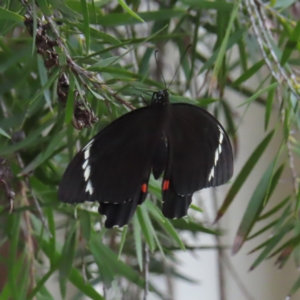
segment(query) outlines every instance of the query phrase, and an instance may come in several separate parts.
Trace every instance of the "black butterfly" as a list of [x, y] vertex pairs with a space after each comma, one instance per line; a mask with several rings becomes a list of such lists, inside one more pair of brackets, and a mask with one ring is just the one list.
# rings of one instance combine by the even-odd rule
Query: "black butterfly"
[[78, 203], [86, 201], [96, 201], [100, 202], [99, 213], [106, 216], [105, 227], [125, 226], [136, 211], [137, 205], [141, 205], [146, 198], [150, 173], [157, 179], [163, 174], [162, 187], [162, 212], [166, 218], [179, 218], [185, 216], [192, 200], [193, 193], [204, 188], [217, 186], [225, 183], [231, 178], [233, 171], [233, 156], [230, 141], [223, 127], [213, 116], [203, 109], [189, 104], [180, 103], [170, 104], [167, 89], [153, 93], [152, 100], [150, 106], [138, 109], [124, 115], [113, 122], [92, 138], [89, 142], [74, 158], [66, 169], [58, 191], [58, 198], [64, 203]]

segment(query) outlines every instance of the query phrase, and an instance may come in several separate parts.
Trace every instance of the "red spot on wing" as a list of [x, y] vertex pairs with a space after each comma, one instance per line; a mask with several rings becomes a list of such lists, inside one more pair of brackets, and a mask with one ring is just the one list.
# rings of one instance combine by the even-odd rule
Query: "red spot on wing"
[[145, 193], [147, 192], [147, 185], [145, 182], [143, 185], [142, 183], [141, 190], [144, 194]]
[[169, 189], [169, 185], [170, 181], [169, 180], [165, 180], [163, 183], [163, 190], [168, 190]]

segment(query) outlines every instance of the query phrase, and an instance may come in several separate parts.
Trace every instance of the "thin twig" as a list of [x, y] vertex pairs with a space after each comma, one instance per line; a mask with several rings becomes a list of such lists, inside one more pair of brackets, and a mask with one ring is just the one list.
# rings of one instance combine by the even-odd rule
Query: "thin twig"
[[[24, 182], [25, 182], [28, 189], [29, 191], [30, 189], [31, 196], [33, 200], [35, 206], [38, 212], [39, 217], [43, 225], [50, 237], [52, 237], [52, 235], [49, 229], [44, 216], [43, 212], [39, 203], [30, 184], [29, 179], [27, 175], [24, 175]], [[3, 116], [6, 118], [8, 118], [8, 112], [5, 104], [3, 100], [4, 99], [1, 99], [0, 103], [3, 112]], [[16, 153], [16, 154], [19, 165], [22, 168], [20, 169], [24, 169], [25, 166], [23, 161], [19, 152]], [[12, 134], [13, 132], [12, 128], [11, 127], [9, 130]]]
[[[243, 294], [245, 298], [245, 299], [250, 300], [255, 300], [254, 299], [240, 278], [240, 277], [237, 273], [233, 265], [232, 265], [228, 256], [224, 250], [224, 246], [221, 245], [221, 241], [216, 239], [217, 244], [215, 248], [217, 249], [219, 257], [218, 262], [220, 265], [224, 265], [229, 272], [232, 276], [234, 281], [237, 285], [237, 286]], [[223, 292], [223, 296], [222, 295], [221, 285], [225, 283], [221, 281], [225, 279], [224, 278], [222, 274], [223, 271], [224, 273], [222, 266], [221, 269], [219, 267], [219, 281], [220, 279], [219, 286], [220, 284], [220, 299], [225, 299], [221, 297], [226, 297], [225, 296], [225, 288]], [[212, 221], [207, 213], [208, 209], [204, 209], [204, 213], [203, 214], [206, 221], [211, 224], [213, 222]], [[216, 214], [217, 208], [217, 203], [213, 203], [214, 215]], [[205, 207], [205, 204], [200, 197], [201, 205], [201, 207]], [[211, 193], [215, 193], [214, 189]], [[220, 256], [220, 249], [222, 254]], [[214, 200], [214, 196], [213, 194], [213, 198]]]
[[269, 59], [264, 49], [263, 42], [262, 37], [261, 39], [260, 33], [256, 24], [251, 7], [250, 0], [245, 0], [245, 2], [248, 13], [250, 20], [252, 26], [260, 49], [263, 57], [272, 75], [276, 80], [278, 82], [280, 82], [280, 79], [278, 73], [277, 75], [273, 68], [272, 63]]
[[[48, 16], [44, 16], [46, 20], [49, 24], [51, 28], [52, 31], [56, 37], [58, 46], [59, 46], [64, 53], [66, 57], [68, 66], [69, 66], [72, 71], [77, 74], [80, 80], [82, 80], [82, 76], [88, 79], [91, 84], [96, 88], [100, 88], [104, 89], [108, 91], [110, 95], [123, 105], [131, 109], [132, 110], [136, 108], [120, 97], [116, 95], [115, 91], [110, 88], [105, 84], [104, 83], [99, 81], [98, 77], [95, 74], [84, 69], [80, 66], [74, 61], [69, 53], [69, 52], [60, 36], [60, 34], [55, 23], [52, 19], [52, 18]], [[82, 82], [85, 84], [84, 80]]]
[[107, 289], [104, 283], [103, 286], [103, 296], [105, 300], [107, 297]]
[[[224, 255], [224, 251], [221, 247], [221, 239], [219, 235], [215, 235], [215, 240], [218, 247], [217, 251], [218, 261], [218, 270], [219, 288], [219, 292], [220, 300], [226, 300], [225, 281], [225, 276], [223, 263]], [[217, 201], [217, 197], [215, 189], [212, 189], [214, 211], [217, 212], [218, 208]], [[216, 230], [220, 230], [220, 228], [218, 224]]]
[[294, 161], [294, 157], [291, 144], [290, 138], [288, 138], [286, 142], [286, 144], [288, 152], [289, 161], [289, 165], [293, 179], [293, 183], [295, 195], [298, 195], [299, 188], [298, 185], [298, 177], [295, 166]]
[[[28, 246], [28, 250], [26, 253], [27, 255], [30, 268], [29, 274], [30, 278], [30, 284], [32, 288], [35, 287], [35, 277], [34, 258], [34, 244], [32, 236], [32, 227], [31, 225], [29, 211], [25, 211], [23, 215], [24, 217], [26, 230], [24, 230], [26, 242], [27, 248]], [[27, 186], [25, 182], [21, 180], [21, 192], [22, 198], [25, 203], [25, 205], [29, 205], [29, 202], [26, 193]]]
[[222, 256], [222, 261], [226, 266], [227, 269], [236, 283], [238, 287], [241, 291], [247, 300], [254, 300], [254, 299], [242, 281], [239, 274], [237, 273], [228, 256], [224, 253], [223, 258]]
[[147, 300], [147, 298], [149, 291], [149, 262], [150, 264], [149, 249], [147, 243], [145, 243], [144, 246], [144, 276], [145, 282], [144, 291], [143, 300]]
[[[263, 35], [269, 51], [274, 61], [275, 62], [279, 72], [283, 78], [284, 78], [290, 89], [298, 100], [300, 100], [300, 96], [296, 90], [294, 89], [293, 85], [298, 85], [298, 84], [295, 80], [296, 76], [291, 70], [289, 76], [281, 65], [276, 54], [273, 49], [270, 39], [272, 37], [273, 39], [273, 36], [271, 32], [267, 27], [265, 24], [266, 23], [265, 21], [267, 19], [263, 9], [258, 10], [257, 6], [254, 0], [248, 0], [252, 2], [253, 3], [252, 4], [254, 11], [257, 16], [258, 24]], [[291, 83], [292, 80], [293, 86]], [[265, 20], [261, 20], [264, 18]]]
[[[280, 83], [279, 77], [283, 78], [292, 92], [295, 97], [300, 101], [300, 96], [294, 88], [298, 83], [296, 80], [297, 76], [291, 69], [289, 74], [284, 70], [279, 61], [270, 41], [270, 38], [274, 39], [272, 33], [269, 29], [265, 24], [267, 19], [267, 17], [264, 10], [267, 6], [260, 1], [256, 0], [246, 0], [245, 2], [251, 22], [253, 28], [263, 55], [266, 62], [270, 70], [273, 77]], [[294, 158], [290, 138], [288, 138], [286, 142], [287, 150], [288, 150], [289, 166], [292, 174], [293, 180], [294, 191], [297, 196], [299, 188], [298, 185], [298, 178], [294, 162]], [[268, 58], [264, 49], [262, 40], [260, 35], [262, 35], [268, 49], [272, 58], [276, 65], [280, 76], [276, 74], [272, 66], [271, 62]], [[281, 112], [281, 121], [283, 125], [286, 117], [284, 107], [282, 107]], [[256, 23], [252, 14], [252, 10], [258, 21], [258, 26]], [[282, 101], [277, 98], [280, 106]]]
[[280, 13], [280, 12], [276, 10], [271, 6], [266, 3], [263, 3], [263, 2], [259, 0], [254, 0], [261, 6], [265, 8], [263, 9], [270, 11], [275, 17], [279, 19], [284, 20], [284, 22], [290, 23], [290, 24], [295, 26], [296, 24], [296, 22], [289, 19], [284, 15]]
[[[293, 86], [299, 84], [293, 80], [296, 78], [293, 75], [295, 74], [288, 75], [282, 67], [276, 55], [273, 50], [273, 48], [269, 39], [272, 36], [270, 32], [266, 27], [263, 20], [262, 21], [262, 16], [258, 10], [256, 3], [252, 0], [245, 0], [246, 9], [247, 9], [251, 24], [255, 34], [260, 49], [264, 59], [268, 67], [271, 74], [276, 81], [281, 84], [284, 79], [289, 88], [298, 100], [300, 100], [300, 96]], [[271, 56], [277, 67], [279, 74], [274, 69], [272, 61], [269, 59], [267, 54], [264, 48], [265, 43], [269, 51]], [[259, 21], [257, 25], [256, 19]], [[266, 34], [269, 33], [270, 37]]]

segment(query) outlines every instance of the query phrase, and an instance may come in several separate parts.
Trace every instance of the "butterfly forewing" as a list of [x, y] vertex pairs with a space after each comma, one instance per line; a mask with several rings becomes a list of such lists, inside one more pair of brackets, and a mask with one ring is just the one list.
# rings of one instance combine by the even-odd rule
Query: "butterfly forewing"
[[139, 194], [143, 183], [148, 181], [151, 169], [152, 161], [156, 145], [159, 140], [166, 118], [164, 110], [153, 107], [148, 107], [139, 109], [127, 114], [113, 122], [103, 130], [98, 133], [75, 157], [68, 167], [63, 177], [59, 190], [59, 197], [61, 201], [69, 203], [74, 203], [86, 201], [97, 201], [105, 203], [123, 203], [135, 197]]
[[203, 188], [220, 185], [226, 182], [231, 178], [233, 170], [233, 160], [232, 151], [229, 139], [223, 128], [215, 118], [206, 111], [198, 107], [187, 104], [175, 104], [171, 106], [172, 110], [168, 131], [168, 141], [170, 149], [170, 156], [168, 160], [168, 164], [167, 171], [171, 185], [178, 194], [183, 195], [187, 195]]
[[84, 178], [84, 171], [82, 167], [84, 163], [84, 152], [80, 151], [73, 159], [68, 166], [64, 174], [58, 190], [58, 197], [60, 201], [67, 203], [80, 203], [89, 200], [89, 194], [86, 193], [86, 188], [87, 184]]

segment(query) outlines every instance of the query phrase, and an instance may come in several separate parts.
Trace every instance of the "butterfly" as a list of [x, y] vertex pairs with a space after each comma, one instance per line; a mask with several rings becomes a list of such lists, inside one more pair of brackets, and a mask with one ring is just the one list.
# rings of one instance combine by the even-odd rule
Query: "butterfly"
[[192, 200], [193, 193], [205, 188], [218, 186], [226, 183], [233, 175], [233, 155], [229, 137], [220, 123], [207, 111], [194, 105], [183, 103], [170, 104], [168, 90], [154, 92], [149, 106], [137, 109], [122, 116], [111, 123], [92, 138], [76, 155], [68, 166], [62, 178], [58, 191], [59, 200], [66, 203], [81, 203], [85, 201], [100, 202], [99, 213], [106, 216], [105, 227], [109, 228], [117, 226], [121, 227], [127, 224], [134, 214], [138, 206], [144, 202], [147, 196], [149, 179], [151, 172], [156, 180], [162, 176], [162, 212], [165, 217], [173, 219], [186, 216]]

